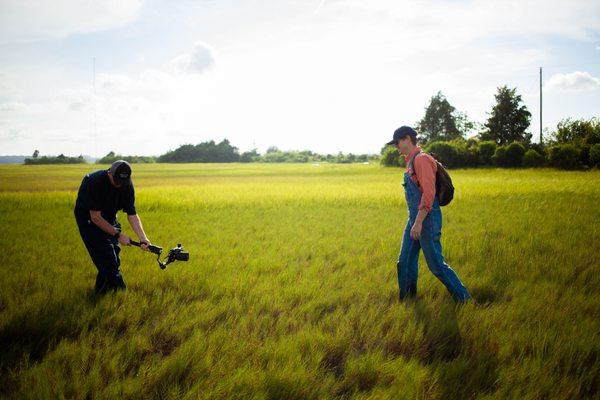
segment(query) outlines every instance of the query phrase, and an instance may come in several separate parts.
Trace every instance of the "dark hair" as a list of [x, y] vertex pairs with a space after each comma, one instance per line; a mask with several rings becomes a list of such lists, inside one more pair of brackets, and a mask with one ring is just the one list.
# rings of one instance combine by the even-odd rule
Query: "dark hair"
[[401, 139], [403, 139], [407, 137], [409, 137], [412, 144], [415, 145], [417, 144], [417, 140], [415, 136], [410, 135], [406, 135], [406, 136]]

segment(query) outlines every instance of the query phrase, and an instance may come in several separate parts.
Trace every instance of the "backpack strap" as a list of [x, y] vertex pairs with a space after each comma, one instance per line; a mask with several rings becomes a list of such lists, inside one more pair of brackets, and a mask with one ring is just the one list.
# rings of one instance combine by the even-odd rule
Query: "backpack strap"
[[[414, 170], [414, 162], [417, 156], [421, 154], [423, 150], [419, 150], [413, 157], [410, 161], [408, 166], [412, 177], [412, 175], [415, 175], [416, 177], [416, 173]], [[420, 182], [419, 184], [418, 179], [416, 179], [416, 183], [419, 188], [420, 186]]]
[[409, 169], [414, 172], [414, 162], [417, 156], [423, 152], [420, 149], [413, 157], [410, 161], [408, 167], [409, 165]]

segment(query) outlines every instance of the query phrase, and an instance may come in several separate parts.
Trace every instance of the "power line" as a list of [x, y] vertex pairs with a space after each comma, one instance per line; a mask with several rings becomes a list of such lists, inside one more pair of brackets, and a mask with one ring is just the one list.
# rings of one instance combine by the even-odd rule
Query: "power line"
[[96, 66], [96, 59], [94, 55], [93, 60], [93, 91], [94, 97], [94, 125], [93, 136], [94, 152], [94, 156], [97, 156], [97, 109], [96, 82], [96, 78], [95, 74]]

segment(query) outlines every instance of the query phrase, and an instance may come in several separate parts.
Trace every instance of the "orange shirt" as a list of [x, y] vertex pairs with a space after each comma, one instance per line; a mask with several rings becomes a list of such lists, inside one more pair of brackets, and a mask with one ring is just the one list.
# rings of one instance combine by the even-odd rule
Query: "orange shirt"
[[421, 201], [418, 208], [419, 210], [423, 209], [430, 213], [434, 201], [435, 193], [435, 178], [437, 170], [437, 162], [431, 155], [421, 152], [415, 159], [413, 164], [414, 172], [408, 169], [410, 161], [421, 148], [417, 145], [406, 158], [406, 171], [410, 173], [411, 178], [417, 185], [422, 193]]

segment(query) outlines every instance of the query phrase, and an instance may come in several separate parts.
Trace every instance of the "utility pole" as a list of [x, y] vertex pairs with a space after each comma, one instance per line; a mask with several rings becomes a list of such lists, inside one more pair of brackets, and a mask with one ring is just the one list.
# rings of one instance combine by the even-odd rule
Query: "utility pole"
[[542, 131], [543, 133], [542, 118], [542, 67], [540, 67], [539, 70], [539, 88], [540, 108], [539, 119], [540, 119], [539, 123], [540, 123], [539, 131], [540, 139], [540, 145], [543, 144], [543, 136]]
[[94, 104], [94, 129], [93, 133], [94, 153], [93, 157], [97, 157], [97, 121], [96, 90], [95, 69], [96, 59], [97, 58], [93, 57], [93, 94], [94, 100], [93, 98]]

